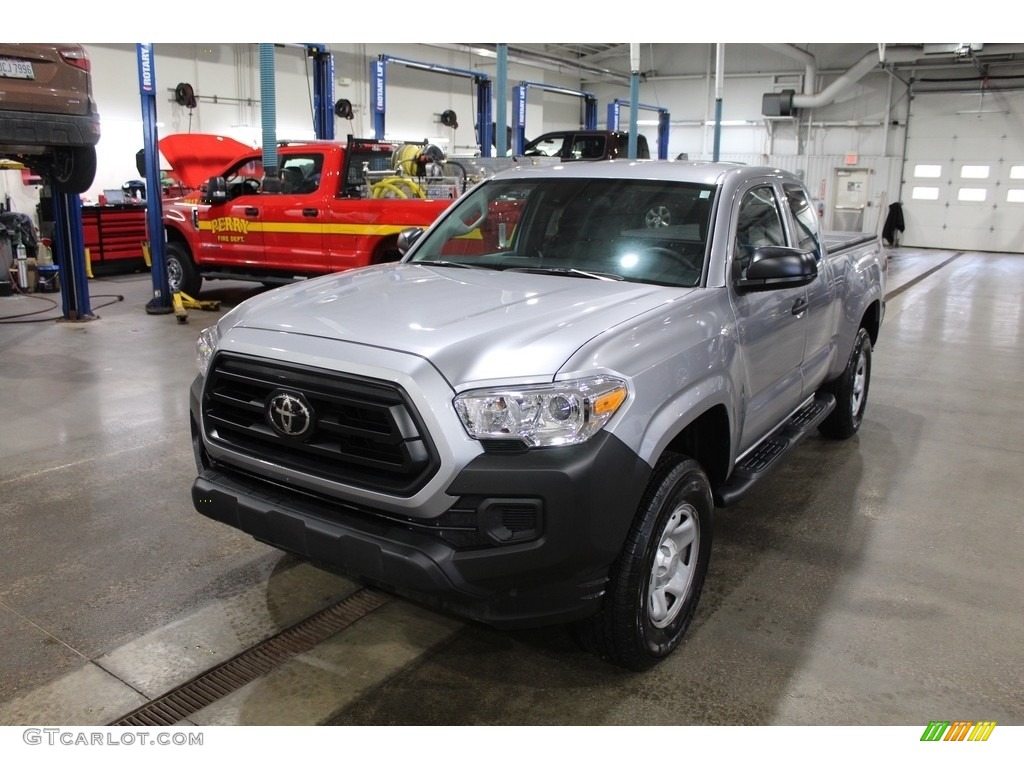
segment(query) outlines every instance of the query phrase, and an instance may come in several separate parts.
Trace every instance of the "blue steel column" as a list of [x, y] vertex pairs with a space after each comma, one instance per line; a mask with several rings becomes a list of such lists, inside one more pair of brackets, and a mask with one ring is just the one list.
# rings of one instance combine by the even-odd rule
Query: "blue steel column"
[[508, 92], [507, 81], [508, 55], [506, 44], [498, 44], [497, 51], [495, 118], [496, 134], [494, 142], [497, 157], [505, 157], [508, 151], [507, 110], [507, 100], [506, 96]]
[[526, 141], [525, 134], [527, 95], [528, 86], [524, 82], [514, 87], [513, 92], [514, 125], [513, 136], [513, 154], [517, 156], [523, 153]]
[[147, 206], [146, 217], [150, 254], [153, 295], [146, 307], [147, 314], [167, 314], [173, 312], [165, 263], [165, 235], [162, 220], [162, 189], [159, 170], [155, 74], [153, 45], [139, 43], [137, 47], [138, 69], [144, 137], [144, 159], [147, 190]]
[[97, 319], [92, 312], [90, 302], [84, 252], [84, 242], [81, 201], [78, 195], [54, 191], [52, 199], [54, 219], [54, 248], [61, 277], [63, 319], [73, 321]]
[[262, 141], [262, 160], [265, 175], [276, 175], [277, 165], [276, 106], [276, 90], [274, 44], [260, 43], [259, 48]]
[[333, 56], [326, 47], [318, 44], [306, 44], [308, 54], [313, 60], [313, 70], [314, 74], [313, 85], [314, 131], [316, 139], [323, 140], [334, 140], [334, 69]]
[[370, 100], [372, 107], [374, 134], [374, 139], [383, 140], [385, 136], [385, 100], [386, 78], [386, 62], [382, 55], [375, 61], [371, 62], [369, 79], [371, 91]]
[[668, 111], [659, 111], [658, 120], [658, 146], [657, 155], [658, 159], [663, 160], [668, 159], [668, 148], [670, 128], [670, 119]]
[[620, 123], [620, 115], [621, 103], [617, 98], [608, 104], [607, 109], [607, 115], [606, 128], [610, 131], [618, 131]]
[[493, 144], [492, 125], [493, 120], [492, 115], [493, 85], [489, 79], [481, 78], [476, 78], [477, 88], [478, 113], [477, 122], [480, 127], [479, 134], [481, 157], [491, 157]]
[[584, 130], [597, 130], [597, 98], [589, 95], [584, 97]]

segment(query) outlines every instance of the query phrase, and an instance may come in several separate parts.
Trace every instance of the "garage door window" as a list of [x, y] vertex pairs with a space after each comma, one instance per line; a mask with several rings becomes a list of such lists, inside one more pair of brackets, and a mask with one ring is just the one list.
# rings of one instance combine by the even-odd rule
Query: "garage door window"
[[963, 165], [961, 169], [960, 177], [964, 179], [989, 179], [990, 167], [986, 165]]
[[914, 168], [914, 178], [941, 178], [942, 166], [940, 165], [926, 164], [917, 164]]
[[915, 186], [912, 191], [912, 198], [916, 200], [937, 200], [939, 196], [939, 188], [937, 187]]
[[982, 188], [962, 188], [958, 190], [958, 200], [968, 202], [982, 202], [986, 200], [987, 190]]

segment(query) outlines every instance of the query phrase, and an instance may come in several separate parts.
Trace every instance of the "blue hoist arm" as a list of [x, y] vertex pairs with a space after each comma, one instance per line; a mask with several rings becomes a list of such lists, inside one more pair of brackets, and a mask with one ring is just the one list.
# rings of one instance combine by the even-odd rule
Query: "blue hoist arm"
[[414, 61], [382, 54], [370, 64], [371, 102], [373, 115], [374, 137], [379, 140], [383, 140], [385, 135], [386, 91], [386, 72], [388, 63], [400, 64], [412, 69], [453, 76], [472, 78], [477, 87], [476, 112], [477, 137], [482, 157], [490, 157], [494, 141], [492, 122], [493, 83], [486, 73], [435, 64]]
[[593, 93], [571, 89], [564, 87], [526, 81], [521, 81], [513, 90], [513, 108], [515, 113], [513, 137], [513, 153], [519, 155], [523, 153], [526, 142], [525, 130], [526, 120], [526, 107], [527, 91], [531, 88], [541, 89], [547, 92], [559, 93], [583, 99], [584, 107], [584, 130], [597, 130], [597, 98]]
[[[656, 111], [658, 115], [657, 144], [657, 153], [658, 159], [664, 160], [668, 158], [668, 151], [670, 116], [666, 108], [651, 105], [637, 104], [637, 110], [645, 110]], [[607, 126], [608, 130], [616, 131], [620, 130], [621, 109], [624, 107], [628, 108], [632, 106], [630, 101], [617, 99], [608, 104], [607, 111]]]

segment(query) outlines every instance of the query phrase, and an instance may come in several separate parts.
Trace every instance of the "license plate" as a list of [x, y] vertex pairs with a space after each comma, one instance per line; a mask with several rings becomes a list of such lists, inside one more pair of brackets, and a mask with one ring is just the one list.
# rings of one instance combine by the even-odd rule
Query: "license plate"
[[24, 60], [7, 58], [0, 57], [0, 77], [27, 79], [34, 79], [34, 71], [32, 63]]

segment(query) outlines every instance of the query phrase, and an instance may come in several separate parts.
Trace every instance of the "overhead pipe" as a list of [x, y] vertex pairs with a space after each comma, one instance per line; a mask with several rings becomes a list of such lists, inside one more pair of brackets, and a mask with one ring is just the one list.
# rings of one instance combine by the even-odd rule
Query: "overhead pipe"
[[[840, 75], [822, 91], [815, 93], [811, 90], [815, 86], [805, 81], [803, 94], [793, 95], [792, 106], [796, 108], [811, 109], [818, 108], [834, 103], [838, 96], [861, 80], [864, 76], [884, 63], [891, 64], [913, 62], [925, 56], [923, 46], [886, 46], [884, 62], [880, 61], [880, 55], [878, 49], [872, 49], [845, 72]], [[810, 53], [791, 45], [769, 44], [768, 47], [804, 63], [807, 68], [805, 77], [809, 79], [816, 76], [816, 62]]]
[[270, 176], [276, 176], [277, 166], [276, 109], [276, 90], [274, 45], [269, 43], [259, 43], [259, 60], [262, 130], [262, 159], [265, 175]]
[[[583, 73], [595, 76], [599, 81], [625, 83], [630, 81], [630, 75], [616, 71], [587, 64], [581, 61], [570, 62], [555, 56], [513, 48], [507, 48], [508, 62], [548, 69], [555, 68], [558, 72], [579, 75]], [[427, 43], [426, 45], [480, 56], [484, 52], [497, 56], [496, 45], [487, 43], [481, 44], [461, 44]]]
[[628, 158], [634, 161], [637, 157], [638, 134], [639, 83], [640, 71], [640, 45], [636, 43], [630, 43], [630, 68], [631, 72], [630, 83], [630, 102], [632, 106], [630, 114], [628, 142]]
[[715, 120], [713, 150], [713, 161], [717, 163], [720, 159], [723, 96], [724, 86], [724, 44], [718, 42], [716, 46], [715, 107]]
[[497, 44], [497, 63], [495, 92], [497, 96], [495, 100], [495, 133], [494, 140], [497, 157], [505, 157], [508, 150], [508, 119], [507, 115], [508, 107], [507, 95], [508, 91], [508, 44]]

